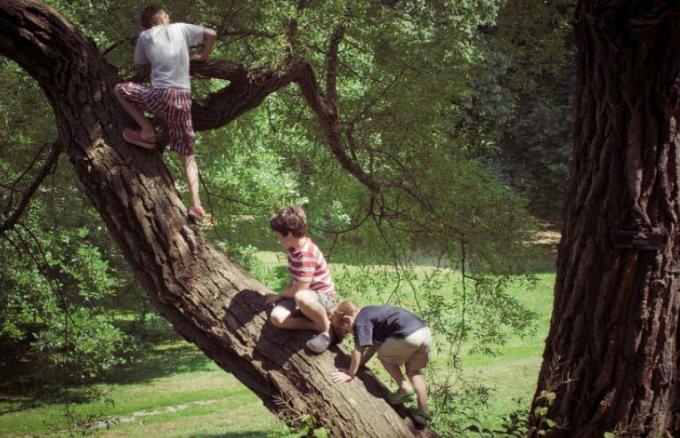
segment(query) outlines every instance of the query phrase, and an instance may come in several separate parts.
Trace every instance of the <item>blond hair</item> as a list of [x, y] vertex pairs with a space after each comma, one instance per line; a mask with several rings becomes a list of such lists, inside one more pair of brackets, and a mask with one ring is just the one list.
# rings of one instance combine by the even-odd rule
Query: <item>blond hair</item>
[[342, 317], [347, 316], [354, 316], [358, 313], [360, 309], [358, 305], [352, 301], [347, 300], [338, 304], [334, 310], [334, 313]]

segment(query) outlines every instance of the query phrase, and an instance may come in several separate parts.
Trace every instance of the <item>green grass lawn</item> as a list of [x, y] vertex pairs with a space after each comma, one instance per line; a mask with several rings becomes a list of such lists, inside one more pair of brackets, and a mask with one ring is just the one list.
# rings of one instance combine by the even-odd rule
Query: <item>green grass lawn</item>
[[[249, 390], [206, 358], [193, 345], [180, 340], [171, 340], [156, 346], [139, 365], [116, 370], [102, 383], [72, 391], [82, 394], [82, 402], [69, 405], [77, 422], [90, 424], [89, 431], [99, 436], [149, 437], [153, 436], [202, 437], [256, 437], [265, 436], [280, 425], [276, 419]], [[512, 337], [492, 355], [465, 354], [462, 359], [464, 371], [461, 379], [493, 388], [487, 410], [478, 414], [487, 423], [497, 425], [503, 415], [527, 405], [533, 394], [550, 316], [554, 273], [538, 274], [537, 287], [530, 289], [514, 285], [509, 292], [538, 315], [535, 333], [522, 338]], [[48, 397], [8, 396], [0, 395], [0, 436], [68, 436], [70, 423], [65, 414], [65, 405]], [[268, 266], [281, 265], [286, 260], [272, 253], [263, 253], [259, 256]], [[432, 362], [435, 367], [446, 366], [442, 357], [435, 357]], [[525, 401], [523, 406], [516, 402], [517, 397]], [[372, 369], [381, 368], [375, 360]], [[385, 373], [378, 373], [384, 380], [388, 380]]]
[[[500, 347], [496, 355], [470, 354], [463, 357], [464, 377], [487, 385], [493, 389], [486, 414], [490, 422], [497, 424], [502, 416], [521, 407], [527, 407], [533, 396], [537, 381], [545, 339], [547, 336], [551, 314], [555, 274], [539, 274], [536, 288], [527, 290], [518, 287], [511, 289], [511, 293], [520, 299], [524, 305], [537, 314], [536, 329], [532, 335], [521, 337], [511, 337], [504, 346]], [[516, 399], [521, 399], [524, 404], [518, 404]]]

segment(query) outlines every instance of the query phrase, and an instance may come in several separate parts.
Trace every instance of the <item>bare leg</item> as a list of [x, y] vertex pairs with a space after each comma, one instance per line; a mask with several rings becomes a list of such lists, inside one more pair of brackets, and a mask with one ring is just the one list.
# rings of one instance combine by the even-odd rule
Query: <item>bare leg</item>
[[331, 326], [329, 317], [325, 308], [318, 300], [317, 292], [306, 290], [296, 292], [295, 299], [296, 303], [304, 315], [315, 323], [315, 330], [323, 332], [330, 336], [330, 332]]
[[400, 368], [400, 366], [392, 364], [380, 359], [383, 366], [390, 375], [394, 380], [398, 387], [398, 391], [403, 393], [411, 390], [412, 389], [409, 383], [405, 378]]
[[274, 326], [288, 330], [316, 330], [316, 323], [304, 317], [296, 317], [292, 316], [291, 312], [286, 309], [275, 307], [271, 314], [270, 319]]
[[423, 412], [428, 413], [427, 397], [427, 393], [424, 376], [418, 371], [413, 372], [407, 370], [407, 374], [415, 392], [416, 393], [418, 409]]
[[189, 187], [191, 203], [192, 207], [201, 207], [201, 204], [199, 196], [199, 175], [197, 163], [194, 154], [189, 155], [182, 155], [181, 157], [183, 166], [185, 173], [185, 178]]
[[143, 114], [143, 113], [129, 102], [115, 90], [114, 93], [117, 99], [121, 105], [126, 111], [135, 121], [141, 129], [141, 137], [148, 138], [154, 135], [154, 129], [150, 122]]

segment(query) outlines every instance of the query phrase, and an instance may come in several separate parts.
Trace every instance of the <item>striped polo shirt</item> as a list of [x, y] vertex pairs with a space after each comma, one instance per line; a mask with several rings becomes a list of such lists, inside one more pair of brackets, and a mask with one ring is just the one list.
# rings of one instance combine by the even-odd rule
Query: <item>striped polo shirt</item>
[[297, 281], [310, 283], [309, 289], [316, 291], [323, 294], [329, 293], [335, 298], [335, 290], [328, 265], [323, 255], [316, 244], [308, 237], [305, 242], [300, 248], [288, 248], [288, 269], [293, 280]]

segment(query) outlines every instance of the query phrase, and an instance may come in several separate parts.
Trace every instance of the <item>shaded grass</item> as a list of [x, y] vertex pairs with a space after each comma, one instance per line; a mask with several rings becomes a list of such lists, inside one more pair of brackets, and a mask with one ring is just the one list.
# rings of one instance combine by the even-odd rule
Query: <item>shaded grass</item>
[[[171, 341], [156, 347], [149, 355], [149, 360], [139, 365], [117, 369], [110, 382], [92, 385], [101, 396], [84, 403], [73, 403], [69, 405], [75, 420], [81, 423], [87, 423], [95, 420], [127, 417], [151, 412], [151, 415], [139, 415], [128, 423], [112, 424], [106, 432], [100, 430], [96, 433], [116, 433], [120, 430], [121, 436], [144, 436], [144, 428], [161, 429], [167, 427], [177, 432], [176, 436], [190, 436], [197, 430], [204, 430], [206, 434], [258, 433], [269, 430], [275, 422], [274, 418], [263, 406], [258, 398], [232, 376], [226, 373], [203, 355], [195, 346], [184, 341]], [[58, 402], [37, 403], [32, 407], [0, 416], [0, 436], [15, 434], [20, 436], [43, 434], [50, 432], [67, 434], [67, 429], [72, 425], [64, 414], [66, 405]], [[179, 405], [210, 401], [210, 404], [190, 406], [180, 410], [172, 408]], [[0, 402], [0, 410], [15, 405], [17, 401]], [[206, 422], [206, 416], [213, 419]]]

